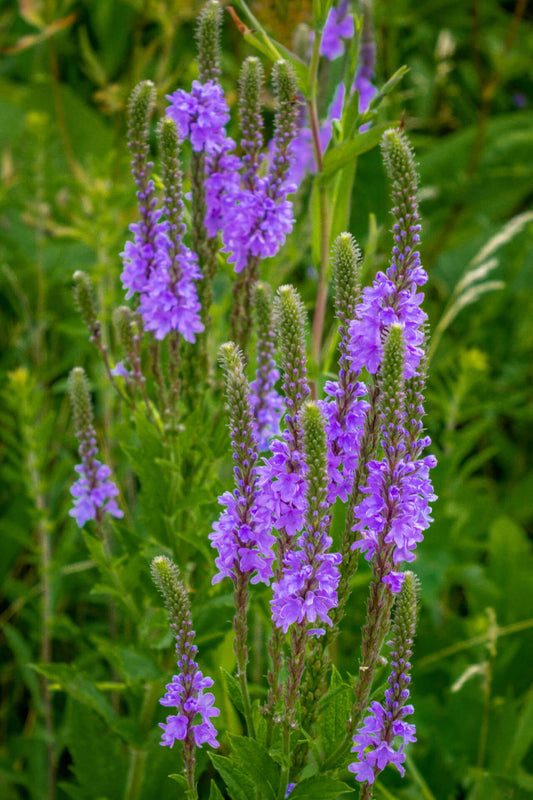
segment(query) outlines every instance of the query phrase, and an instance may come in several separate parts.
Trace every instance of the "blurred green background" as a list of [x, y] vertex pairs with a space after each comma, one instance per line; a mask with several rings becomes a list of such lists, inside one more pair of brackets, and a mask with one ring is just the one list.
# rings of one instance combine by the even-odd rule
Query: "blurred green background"
[[[117, 465], [125, 428], [72, 298], [72, 272], [83, 268], [95, 279], [105, 324], [121, 299], [119, 255], [136, 212], [125, 140], [125, 105], [135, 83], [148, 77], [156, 83], [161, 113], [166, 92], [189, 85], [196, 73], [193, 16], [200, 4], [175, 0], [21, 0], [0, 6], [0, 317], [2, 348], [0, 359], [1, 584], [0, 639], [0, 797], [5, 798], [123, 798], [127, 746], [143, 750], [149, 764], [139, 798], [177, 797], [180, 790], [165, 775], [179, 771], [179, 759], [158, 747], [155, 717], [143, 739], [130, 734], [147, 679], [161, 679], [130, 649], [128, 667], [114, 665], [132, 693], [117, 722], [100, 699], [105, 693], [107, 600], [95, 592], [94, 560], [68, 512], [76, 444], [66, 394], [66, 376], [75, 364], [87, 368], [97, 400], [97, 427], [110, 429], [105, 454]], [[428, 427], [437, 456], [435, 520], [416, 559], [424, 596], [412, 679], [419, 742], [410, 749], [406, 781], [387, 774], [375, 797], [435, 800], [519, 800], [533, 796], [533, 334], [533, 12], [525, 1], [376, 0], [377, 81], [380, 85], [404, 63], [410, 71], [380, 110], [381, 121], [400, 119], [402, 112], [421, 167], [422, 259], [429, 273], [426, 307], [434, 334], [427, 398]], [[365, 249], [367, 277], [386, 261], [389, 245], [389, 200], [378, 148], [359, 158], [350, 227]], [[267, 267], [272, 285], [295, 282], [312, 308], [316, 285], [310, 266], [310, 233], [304, 210], [309, 188], [304, 186], [297, 202], [304, 219], [278, 259]], [[265, 1], [253, 4], [256, 14], [278, 39], [290, 45], [294, 24], [309, 18], [309, 3]], [[251, 51], [225, 14], [222, 82], [234, 107], [239, 65]], [[193, 599], [207, 662], [231, 664], [230, 623], [223, 622], [219, 637], [211, 635], [204, 597]], [[349, 624], [337, 654], [341, 671], [355, 671], [364, 593], [354, 596]], [[230, 267], [217, 278], [215, 322], [226, 338]], [[192, 523], [206, 535], [216, 514], [216, 480]], [[75, 665], [77, 672], [55, 677], [46, 693], [35, 663]], [[140, 575], [133, 592], [145, 587], [148, 607], [158, 605], [147, 575]], [[217, 427], [217, 459], [227, 459], [223, 419]], [[355, 587], [364, 590], [369, 574], [362, 566]], [[160, 614], [142, 621], [161, 631]], [[335, 81], [334, 64], [323, 80]], [[54, 788], [46, 785], [52, 762]]]

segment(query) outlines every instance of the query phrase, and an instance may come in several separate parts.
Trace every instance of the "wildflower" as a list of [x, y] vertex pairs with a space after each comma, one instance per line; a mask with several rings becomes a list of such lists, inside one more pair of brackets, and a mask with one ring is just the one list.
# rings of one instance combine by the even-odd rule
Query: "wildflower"
[[97, 459], [98, 450], [95, 430], [93, 424], [93, 413], [85, 374], [82, 368], [74, 368], [70, 374], [69, 387], [76, 428], [76, 435], [79, 441], [79, 453], [83, 462], [74, 468], [80, 477], [71, 488], [71, 493], [74, 499], [74, 508], [70, 510], [69, 515], [75, 518], [80, 528], [91, 519], [101, 521], [103, 513], [108, 513], [117, 518], [123, 517], [123, 511], [119, 508], [115, 499], [118, 495], [118, 489], [114, 482], [110, 480], [111, 469]]
[[[348, 768], [356, 777], [357, 781], [372, 784], [377, 774], [389, 764], [395, 765], [403, 777], [405, 771], [403, 765], [405, 758], [404, 745], [416, 741], [414, 725], [404, 721], [405, 717], [411, 715], [414, 711], [413, 705], [408, 704], [410, 678], [409, 673], [416, 623], [418, 582], [413, 573], [407, 572], [402, 590], [397, 599], [395, 616], [392, 632], [392, 640], [388, 643], [391, 648], [390, 657], [392, 672], [388, 679], [389, 687], [385, 693], [385, 704], [375, 701], [370, 704], [371, 713], [365, 718], [362, 726], [353, 738], [354, 745], [351, 751], [357, 753], [357, 761], [350, 764]], [[395, 749], [394, 744], [396, 737], [402, 739], [399, 749]]]
[[152, 577], [163, 597], [169, 615], [170, 625], [176, 639], [176, 651], [179, 674], [173, 676], [172, 682], [166, 686], [166, 693], [160, 701], [163, 706], [176, 708], [177, 714], [169, 715], [165, 723], [159, 723], [163, 731], [161, 745], [172, 747], [177, 739], [184, 742], [183, 753], [187, 771], [192, 771], [194, 767], [194, 746], [200, 747], [205, 743], [218, 748], [217, 732], [211, 720], [221, 712], [214, 706], [215, 698], [211, 692], [204, 694], [204, 690], [213, 686], [213, 679], [204, 676], [194, 659], [198, 649], [194, 642], [195, 633], [192, 628], [192, 620], [188, 596], [180, 577], [179, 570], [171, 560], [163, 556], [159, 556], [152, 561]]

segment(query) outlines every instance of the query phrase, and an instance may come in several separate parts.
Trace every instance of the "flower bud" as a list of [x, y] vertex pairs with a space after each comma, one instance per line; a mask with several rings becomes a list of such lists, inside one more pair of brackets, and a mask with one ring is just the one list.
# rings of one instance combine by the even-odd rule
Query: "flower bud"
[[280, 344], [283, 375], [283, 389], [291, 417], [294, 417], [302, 406], [310, 391], [307, 379], [305, 338], [306, 321], [305, 308], [297, 291], [290, 284], [279, 287], [275, 301], [275, 311], [278, 322], [278, 339]]
[[76, 432], [79, 435], [87, 431], [92, 426], [93, 418], [92, 404], [86, 375], [84, 370], [80, 367], [74, 367], [69, 376], [68, 388], [74, 416]]
[[130, 358], [134, 350], [134, 314], [128, 306], [120, 306], [113, 312], [113, 321], [117, 338], [119, 341], [126, 358]]
[[348, 233], [342, 233], [336, 238], [333, 248], [333, 266], [335, 297], [335, 306], [338, 319], [345, 330], [348, 323], [353, 319], [359, 295], [359, 267], [361, 256], [360, 250], [353, 236]]
[[85, 272], [77, 270], [73, 275], [74, 285], [74, 294], [78, 309], [91, 335], [91, 339], [95, 339], [99, 337], [100, 333], [100, 325], [97, 316], [97, 311], [95, 303], [93, 289], [91, 281], [88, 275]]
[[219, 4], [216, 0], [209, 0], [200, 12], [196, 34], [198, 50], [198, 56], [200, 71], [200, 80], [203, 84], [209, 80], [216, 80], [220, 74], [220, 33], [222, 17], [222, 11]]

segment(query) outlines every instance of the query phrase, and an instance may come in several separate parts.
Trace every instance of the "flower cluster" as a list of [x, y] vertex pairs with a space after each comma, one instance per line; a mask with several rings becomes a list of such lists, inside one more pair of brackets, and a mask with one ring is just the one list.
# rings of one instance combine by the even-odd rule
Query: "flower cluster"
[[108, 513], [117, 518], [123, 517], [123, 512], [117, 505], [118, 488], [110, 479], [111, 469], [97, 459], [98, 450], [96, 436], [92, 420], [92, 408], [85, 373], [81, 368], [74, 368], [71, 373], [69, 383], [70, 394], [76, 425], [76, 435], [79, 441], [79, 453], [83, 462], [74, 468], [80, 477], [72, 486], [70, 491], [74, 499], [74, 506], [68, 514], [76, 519], [77, 524], [82, 528], [89, 519], [101, 520], [103, 514]]
[[131, 225], [135, 240], [127, 242], [123, 253], [124, 267], [121, 278], [129, 298], [135, 293], [140, 293], [139, 310], [145, 329], [154, 332], [155, 338], [161, 340], [172, 330], [179, 332], [187, 341], [194, 342], [196, 334], [202, 331], [204, 326], [200, 318], [200, 306], [194, 282], [201, 277], [197, 257], [182, 241], [185, 230], [182, 220], [183, 205], [178, 153], [179, 142], [175, 123], [165, 120], [161, 128], [160, 140], [162, 148], [165, 189], [165, 209], [158, 209], [153, 180], [148, 178], [153, 165], [147, 159], [148, 120], [153, 102], [151, 87], [147, 85], [144, 91], [135, 90], [130, 107], [130, 148], [133, 153], [132, 169], [138, 188], [137, 194], [141, 221]]
[[254, 297], [257, 323], [257, 364], [256, 377], [250, 384], [250, 402], [253, 408], [259, 451], [267, 450], [271, 439], [278, 434], [283, 407], [283, 401], [275, 389], [275, 385], [280, 376], [274, 357], [275, 343], [276, 338], [272, 305], [272, 290], [265, 284], [258, 283], [255, 289]]
[[[337, 604], [337, 588], [340, 578], [338, 567], [342, 559], [340, 553], [329, 553], [332, 540], [328, 533], [331, 521], [330, 506], [326, 499], [328, 477], [327, 472], [326, 441], [323, 417], [317, 404], [307, 403], [303, 411], [303, 434], [307, 475], [307, 489], [305, 497], [305, 530], [296, 543], [285, 555], [283, 562], [283, 573], [281, 579], [273, 584], [273, 598], [271, 602], [274, 624], [286, 632], [293, 623], [300, 625], [314, 624], [317, 620], [331, 626], [329, 613]], [[324, 633], [324, 628], [313, 628], [307, 633], [319, 635]]]
[[[209, 692], [204, 695], [204, 690], [213, 686], [213, 679], [204, 677], [195, 659], [198, 648], [194, 643], [195, 634], [192, 628], [192, 620], [188, 597], [177, 568], [174, 563], [164, 556], [158, 556], [152, 563], [152, 576], [163, 597], [169, 614], [170, 626], [175, 636], [178, 674], [173, 676], [172, 682], [166, 686], [166, 693], [160, 701], [163, 706], [176, 708], [177, 714], [169, 715], [165, 723], [159, 723], [163, 731], [161, 745], [172, 747], [177, 739], [184, 742], [184, 759], [194, 766], [193, 747], [207, 743], [214, 747], [218, 747], [217, 732], [211, 720], [221, 712], [214, 706], [215, 696]], [[199, 714], [201, 721], [196, 721]]]
[[274, 558], [272, 547], [275, 540], [271, 533], [270, 514], [266, 506], [258, 503], [257, 443], [248, 386], [245, 376], [241, 354], [231, 342], [221, 347], [221, 358], [227, 376], [226, 383], [227, 406], [230, 412], [230, 427], [235, 465], [234, 469], [236, 487], [233, 492], [225, 492], [218, 500], [225, 508], [209, 537], [219, 554], [215, 561], [219, 571], [213, 579], [213, 584], [227, 577], [237, 580], [238, 574], [254, 573], [251, 583], [263, 582], [268, 584], [272, 575], [272, 565]]
[[[370, 704], [371, 713], [366, 717], [362, 726], [353, 738], [354, 746], [351, 751], [357, 753], [357, 761], [349, 765], [349, 770], [354, 773], [359, 782], [373, 783], [377, 774], [389, 764], [395, 765], [403, 777], [405, 771], [402, 765], [405, 760], [404, 745], [416, 741], [414, 725], [403, 720], [414, 712], [412, 704], [406, 704], [409, 697], [409, 684], [411, 679], [409, 674], [416, 620], [418, 583], [412, 572], [406, 572], [405, 583], [397, 601], [392, 640], [388, 643], [391, 648], [390, 657], [392, 672], [388, 679], [389, 687], [385, 693], [385, 704], [375, 701]], [[396, 737], [401, 738], [402, 742], [397, 750], [393, 746]]]
[[203, 84], [194, 79], [190, 93], [180, 89], [166, 96], [170, 103], [165, 113], [176, 123], [181, 139], [189, 138], [195, 152], [204, 151], [209, 154], [214, 154], [220, 151], [225, 142], [225, 126], [229, 119], [229, 113], [222, 87], [215, 80], [210, 80]]
[[363, 289], [362, 300], [356, 310], [355, 318], [350, 327], [350, 352], [353, 368], [358, 369], [365, 367], [372, 375], [377, 372], [383, 359], [384, 338], [391, 324], [400, 324], [404, 332], [405, 350], [405, 377], [410, 378], [414, 373], [423, 354], [424, 326], [427, 316], [420, 306], [425, 295], [416, 289], [427, 281], [427, 274], [421, 264], [418, 249], [420, 227], [417, 196], [417, 179], [412, 152], [404, 134], [396, 130], [390, 130], [383, 136], [383, 153], [392, 184], [392, 194], [395, 204], [392, 210], [395, 221], [393, 228], [394, 244], [391, 263], [386, 273], [378, 272], [372, 286]]
[[[215, 698], [211, 692], [204, 694], [204, 690], [214, 685], [212, 679], [203, 675], [193, 657], [197, 650], [197, 646], [191, 643], [195, 632], [176, 634], [176, 650], [178, 657], [177, 664], [181, 671], [178, 675], [173, 676], [172, 682], [166, 686], [166, 692], [160, 702], [164, 706], [177, 708], [177, 714], [168, 716], [165, 723], [158, 723], [163, 731], [161, 745], [172, 747], [176, 740], [185, 740], [191, 731], [196, 747], [206, 743], [215, 748], [219, 746], [216, 730], [210, 718], [215, 717], [221, 712], [214, 705]], [[198, 713], [201, 718], [201, 722], [192, 723]]]
[[265, 176], [257, 177], [258, 157], [252, 155], [255, 151], [261, 127], [256, 119], [258, 112], [242, 115], [246, 136], [244, 185], [239, 190], [228, 195], [222, 237], [229, 264], [233, 263], [237, 274], [249, 267], [250, 259], [256, 258], [263, 259], [275, 255], [283, 244], [293, 225], [292, 203], [287, 196], [297, 188], [286, 178], [292, 164], [291, 145], [296, 133], [296, 110], [293, 103], [293, 97], [296, 91], [296, 82], [293, 72], [286, 62], [280, 61], [274, 66], [273, 79], [278, 108], [276, 113], [274, 138], [271, 147], [272, 159], [269, 173]]
[[353, 38], [354, 32], [354, 23], [352, 15], [349, 12], [349, 4], [348, 0], [342, 0], [337, 7], [332, 7], [328, 15], [324, 29], [320, 47], [320, 54], [330, 60], [334, 60], [340, 57], [344, 51], [344, 40]]

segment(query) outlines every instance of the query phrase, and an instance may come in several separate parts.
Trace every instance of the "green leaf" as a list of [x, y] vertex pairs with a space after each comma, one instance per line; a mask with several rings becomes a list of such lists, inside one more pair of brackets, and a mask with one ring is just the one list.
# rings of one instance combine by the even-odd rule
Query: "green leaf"
[[210, 789], [209, 800], [224, 800], [223, 796], [214, 780], [211, 781]]
[[185, 789], [189, 788], [188, 787], [188, 783], [187, 780], [183, 774], [171, 773], [173, 774], [169, 774], [169, 778], [177, 783]]
[[232, 703], [240, 713], [244, 714], [244, 706], [241, 687], [237, 679], [222, 667], [220, 667], [226, 692]]
[[225, 782], [229, 793], [232, 800], [254, 800], [256, 794], [254, 785], [248, 776], [246, 771], [234, 763], [231, 759], [209, 752], [209, 756], [215, 768]]
[[346, 721], [348, 720], [353, 702], [353, 689], [343, 681], [341, 675], [333, 665], [329, 690], [321, 702], [321, 709], [318, 721], [318, 729], [323, 749], [326, 757], [337, 749], [339, 743], [344, 737], [346, 733]]
[[291, 800], [335, 800], [339, 795], [351, 793], [355, 795], [355, 790], [343, 782], [334, 779], [326, 776], [316, 776], [306, 779], [296, 784], [290, 795]]
[[270, 756], [267, 750], [258, 742], [250, 738], [239, 736], [230, 736], [232, 752], [253, 781], [259, 793], [263, 796], [264, 800], [275, 800], [280, 780], [280, 769]]
[[72, 698], [88, 706], [95, 711], [110, 725], [115, 727], [118, 722], [118, 717], [105, 696], [88, 677], [79, 672], [76, 667], [68, 664], [54, 663], [53, 665], [43, 664], [34, 664], [30, 665], [38, 672], [46, 677], [52, 684], [56, 684]]
[[118, 736], [113, 734], [101, 717], [84, 704], [69, 698], [66, 719], [66, 741], [73, 763], [72, 767], [78, 786], [76, 796], [88, 800], [96, 798], [106, 798], [106, 800], [121, 800], [127, 776], [127, 761], [122, 741]]
[[382, 123], [363, 133], [358, 133], [351, 139], [345, 141], [335, 147], [330, 149], [325, 153], [322, 172], [316, 176], [316, 181], [320, 184], [328, 184], [336, 173], [342, 168], [352, 162], [360, 154], [366, 152], [374, 147], [380, 142], [383, 132], [391, 126], [391, 123]]

